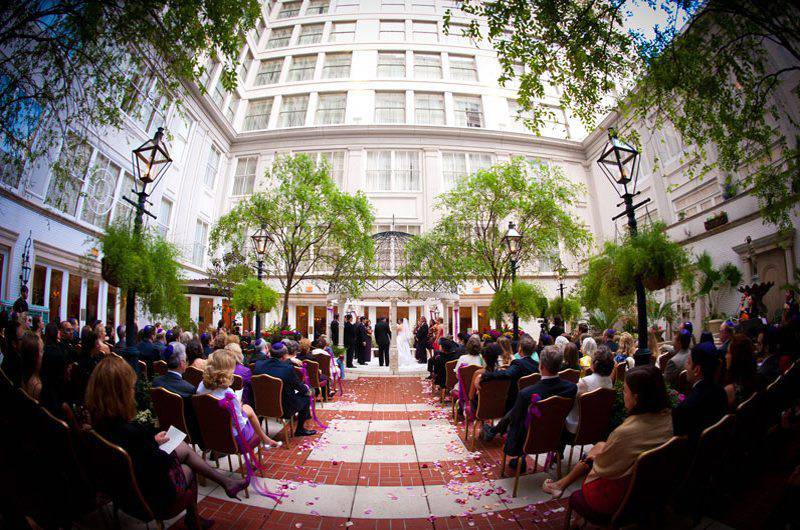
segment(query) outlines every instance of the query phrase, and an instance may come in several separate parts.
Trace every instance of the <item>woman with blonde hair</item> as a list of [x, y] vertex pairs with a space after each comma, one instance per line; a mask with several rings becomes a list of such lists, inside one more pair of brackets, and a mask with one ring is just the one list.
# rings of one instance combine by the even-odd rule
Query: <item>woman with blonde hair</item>
[[514, 357], [511, 342], [508, 337], [504, 335], [498, 338], [497, 343], [500, 347], [502, 351], [498, 368], [502, 369], [508, 367], [511, 363]]
[[231, 352], [236, 360], [236, 366], [233, 373], [240, 376], [243, 382], [243, 387], [241, 397], [242, 402], [252, 406], [253, 403], [252, 398], [251, 379], [252, 375], [250, 368], [243, 364], [244, 358], [242, 350], [238, 342], [230, 342], [225, 346], [225, 350]]
[[[233, 396], [236, 420], [238, 425], [238, 432], [242, 433], [242, 438], [247, 441], [249, 445], [253, 446], [255, 442], [259, 441], [271, 447], [276, 447], [281, 445], [267, 436], [261, 427], [258, 418], [252, 408], [246, 404], [242, 404], [230, 386], [233, 381], [234, 371], [237, 365], [235, 354], [229, 350], [216, 350], [209, 356], [202, 380], [197, 389], [197, 395], [209, 394], [218, 399], [226, 399], [226, 396]], [[236, 435], [237, 429], [232, 426], [232, 430]], [[240, 451], [246, 448], [240, 447]]]
[[634, 357], [636, 349], [636, 344], [632, 335], [627, 332], [623, 332], [619, 338], [618, 349], [614, 360], [616, 363], [625, 362], [628, 364], [627, 368], [633, 368], [635, 364]]
[[96, 338], [94, 349], [92, 352], [92, 356], [99, 355], [108, 355], [111, 353], [111, 349], [107, 342], [106, 343], [107, 337], [105, 326], [99, 321], [93, 328]]

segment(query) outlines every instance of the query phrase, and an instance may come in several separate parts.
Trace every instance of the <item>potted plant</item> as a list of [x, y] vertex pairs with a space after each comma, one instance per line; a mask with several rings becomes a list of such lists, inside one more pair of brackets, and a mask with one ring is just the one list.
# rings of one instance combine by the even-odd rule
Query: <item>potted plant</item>
[[236, 312], [266, 313], [272, 310], [278, 303], [280, 295], [277, 292], [262, 281], [254, 277], [249, 277], [243, 282], [237, 285], [233, 288], [230, 303], [232, 309]]
[[704, 228], [708, 231], [723, 225], [728, 222], [728, 217], [726, 211], [721, 211], [715, 215], [707, 218], [704, 223]]
[[562, 298], [559, 295], [548, 302], [546, 313], [548, 317], [553, 318], [560, 315], [564, 322], [573, 322], [582, 316], [580, 302], [574, 298], [568, 297]]
[[713, 264], [710, 254], [704, 252], [696, 258], [694, 265], [696, 288], [694, 295], [698, 297], [704, 297], [706, 301], [708, 310], [707, 319], [708, 330], [715, 334], [724, 320], [724, 316], [719, 311], [719, 303], [722, 297], [740, 284], [742, 280], [742, 273], [733, 263], [726, 263], [717, 268]]
[[684, 211], [679, 211], [678, 213], [678, 217], [679, 221], [681, 221], [685, 220], [686, 216], [686, 212]]
[[519, 318], [525, 320], [542, 314], [541, 299], [546, 299], [539, 288], [533, 284], [517, 280], [505, 286], [494, 294], [489, 309], [489, 314], [498, 321], [498, 328], [502, 328], [502, 315], [516, 313]]
[[682, 275], [689, 265], [689, 256], [681, 245], [670, 240], [666, 232], [666, 225], [662, 222], [657, 222], [646, 228], [633, 237], [628, 238], [619, 248], [615, 254], [615, 260], [616, 278], [632, 285], [631, 279], [639, 277], [648, 291], [654, 291], [662, 289], [672, 284]]

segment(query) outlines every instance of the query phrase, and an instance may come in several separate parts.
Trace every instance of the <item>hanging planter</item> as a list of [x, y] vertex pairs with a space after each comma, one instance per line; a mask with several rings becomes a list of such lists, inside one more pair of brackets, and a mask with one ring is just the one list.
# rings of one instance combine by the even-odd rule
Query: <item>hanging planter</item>
[[272, 310], [278, 303], [280, 296], [276, 291], [258, 279], [251, 277], [233, 288], [230, 304], [234, 311], [239, 312], [245, 312], [266, 313]]
[[728, 223], [728, 217], [726, 211], [720, 211], [717, 215], [707, 218], [704, 224], [705, 229], [708, 231]]
[[112, 264], [113, 263], [104, 256], [101, 260], [101, 275], [104, 281], [111, 285], [115, 287], [120, 287], [120, 279], [119, 274], [116, 267]]

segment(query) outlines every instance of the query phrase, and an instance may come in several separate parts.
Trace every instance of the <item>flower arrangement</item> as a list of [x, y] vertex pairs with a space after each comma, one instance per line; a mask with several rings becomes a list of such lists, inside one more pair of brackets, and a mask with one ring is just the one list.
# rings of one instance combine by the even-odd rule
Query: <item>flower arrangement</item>
[[301, 333], [290, 326], [281, 326], [276, 323], [271, 324], [264, 332], [266, 339], [269, 343], [274, 343], [286, 339], [300, 340], [301, 336]]
[[728, 217], [727, 212], [723, 210], [716, 214], [712, 216], [707, 217], [704, 223], [704, 228], [708, 231], [725, 224], [729, 221]]
[[[500, 329], [492, 329], [488, 328], [484, 330], [480, 333], [481, 339], [484, 341], [497, 341], [501, 336], [505, 336], [512, 340], [513, 336], [513, 329], [505, 326]], [[518, 332], [520, 336], [524, 335], [524, 331], [519, 328]]]

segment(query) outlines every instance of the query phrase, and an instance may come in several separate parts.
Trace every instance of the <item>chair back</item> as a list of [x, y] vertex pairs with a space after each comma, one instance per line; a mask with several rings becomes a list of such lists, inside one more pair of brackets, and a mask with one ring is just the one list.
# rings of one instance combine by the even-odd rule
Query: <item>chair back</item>
[[265, 374], [255, 375], [251, 378], [251, 386], [254, 403], [254, 410], [257, 416], [262, 417], [275, 418], [279, 418], [283, 417], [282, 401], [281, 401], [283, 381], [281, 379]]
[[505, 404], [511, 381], [507, 380], [493, 380], [480, 383], [480, 389], [477, 393], [477, 407], [475, 411], [475, 418], [478, 420], [489, 420], [501, 418], [505, 415]]
[[577, 384], [580, 377], [580, 370], [574, 369], [569, 369], [569, 368], [559, 372], [558, 374], [560, 378]]
[[666, 352], [659, 355], [656, 360], [656, 365], [663, 373], [665, 370], [668, 362], [675, 354], [674, 350], [671, 352]]
[[304, 360], [303, 363], [306, 369], [309, 379], [310, 386], [313, 388], [320, 388], [321, 386], [319, 375], [319, 365], [316, 361]]
[[455, 371], [455, 366], [458, 360], [452, 360], [445, 363], [445, 391], [449, 392], [456, 386], [457, 382], [457, 377]]
[[481, 367], [476, 365], [467, 365], [459, 368], [458, 372], [464, 388], [465, 394], [464, 399], [468, 398], [474, 374]]
[[166, 430], [171, 426], [175, 427], [188, 435], [190, 433], [185, 415], [183, 398], [179, 395], [164, 388], [151, 388], [150, 393], [151, 401], [159, 423], [160, 430]]
[[231, 389], [235, 391], [238, 391], [243, 389], [243, 379], [240, 375], [236, 374], [233, 374], [233, 379], [231, 385]]
[[621, 361], [623, 362], [616, 363], [612, 372], [611, 376], [612, 382], [616, 383], [616, 381], [620, 380], [624, 380], [626, 372], [628, 366], [626, 361]]
[[202, 382], [203, 376], [203, 371], [193, 366], [188, 366], [183, 375], [183, 379], [191, 384], [196, 387]]
[[206, 451], [215, 451], [226, 454], [238, 454], [238, 449], [232, 433], [232, 419], [227, 409], [219, 405], [220, 400], [208, 394], [192, 396], [192, 403]]
[[143, 361], [138, 359], [139, 374], [143, 375], [144, 377], [149, 379], [150, 378], [148, 373], [147, 364]]
[[319, 353], [311, 355], [317, 364], [321, 373], [329, 380], [331, 379], [331, 357], [324, 353]]
[[684, 395], [688, 395], [691, 391], [692, 386], [688, 378], [688, 373], [686, 370], [682, 370], [678, 376], [678, 389], [677, 387], [678, 392]]
[[538, 454], [557, 450], [567, 416], [573, 405], [573, 399], [557, 396], [553, 396], [536, 403], [541, 416], [534, 416], [528, 428], [523, 449], [524, 454]]
[[301, 382], [304, 382], [303, 370], [300, 367], [296, 366], [293, 365], [294, 370], [298, 378]]
[[519, 391], [540, 381], [541, 379], [541, 374], [537, 372], [530, 374], [519, 379], [517, 383], [518, 392]]
[[607, 388], [598, 388], [592, 391], [582, 394], [577, 399], [579, 415], [579, 419], [573, 445], [582, 445], [593, 444], [604, 439], [608, 436], [611, 416], [612, 411], [616, 396], [615, 390]]
[[157, 360], [152, 364], [154, 374], [157, 376], [161, 376], [166, 374], [168, 367], [166, 362], [162, 360]]
[[684, 482], [686, 489], [694, 489], [699, 493], [703, 491], [703, 486], [716, 476], [726, 462], [731, 446], [735, 423], [735, 415], [727, 414], [716, 423], [706, 428], [702, 433], [696, 446], [693, 460]]

